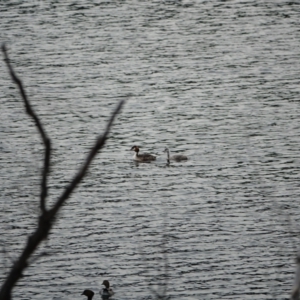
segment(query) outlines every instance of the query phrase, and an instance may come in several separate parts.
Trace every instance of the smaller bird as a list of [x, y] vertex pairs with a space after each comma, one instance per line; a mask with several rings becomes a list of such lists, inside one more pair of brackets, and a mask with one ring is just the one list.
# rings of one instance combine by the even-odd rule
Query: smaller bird
[[81, 295], [83, 295], [87, 296], [87, 300], [92, 300], [93, 296], [94, 296], [94, 292], [90, 290], [86, 289], [86, 291], [85, 289]]
[[100, 293], [102, 300], [106, 300], [110, 298], [110, 297], [115, 294], [114, 293], [112, 289], [110, 288], [110, 284], [108, 280], [104, 280], [102, 284], [106, 287], [101, 290], [100, 289]]
[[135, 153], [133, 157], [133, 158], [135, 161], [146, 162], [152, 161], [156, 160], [156, 156], [146, 153], [139, 154], [139, 147], [137, 146], [133, 146], [131, 149], [131, 151], [135, 151]]
[[170, 163], [170, 160], [173, 160], [177, 162], [188, 160], [188, 157], [184, 155], [179, 154], [175, 155], [174, 155], [170, 157], [170, 152], [168, 148], [166, 147], [163, 152], [166, 153], [167, 153], [167, 162]]

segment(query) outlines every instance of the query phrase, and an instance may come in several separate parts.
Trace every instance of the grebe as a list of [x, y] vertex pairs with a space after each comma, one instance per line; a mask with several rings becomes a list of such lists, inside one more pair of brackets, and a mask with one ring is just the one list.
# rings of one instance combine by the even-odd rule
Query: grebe
[[170, 153], [168, 148], [164, 148], [166, 149], [162, 152], [167, 153], [167, 162], [170, 163], [170, 160], [173, 160], [177, 162], [188, 160], [188, 157], [184, 155], [174, 155], [170, 157]]
[[139, 154], [139, 147], [135, 146], [134, 146], [130, 149], [133, 151], [135, 151], [135, 153], [133, 157], [134, 160], [143, 162], [147, 162], [156, 160], [156, 157], [150, 154], [145, 153], [141, 154]]
[[81, 295], [83, 295], [87, 296], [87, 300], [92, 300], [93, 296], [94, 296], [94, 292], [90, 290], [87, 289], [85, 290], [84, 291]]
[[114, 293], [112, 289], [110, 288], [110, 284], [108, 280], [104, 280], [102, 284], [106, 287], [104, 288], [100, 291], [101, 298], [104, 300], [109, 299], [113, 294], [114, 296]]

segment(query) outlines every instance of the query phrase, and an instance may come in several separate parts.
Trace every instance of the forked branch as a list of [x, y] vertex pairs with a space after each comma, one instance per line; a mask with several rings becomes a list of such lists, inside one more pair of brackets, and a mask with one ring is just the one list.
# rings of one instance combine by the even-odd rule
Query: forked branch
[[19, 258], [15, 261], [1, 287], [0, 292], [0, 300], [10, 300], [13, 287], [22, 276], [23, 272], [29, 264], [29, 259], [42, 241], [46, 239], [54, 223], [57, 214], [59, 210], [74, 190], [85, 176], [89, 166], [99, 150], [103, 148], [111, 127], [116, 116], [120, 111], [125, 101], [125, 100], [120, 101], [117, 107], [112, 114], [104, 132], [103, 135], [99, 136], [94, 144], [82, 166], [69, 185], [58, 199], [52, 208], [48, 210], [45, 205], [45, 201], [47, 194], [47, 176], [49, 172], [49, 166], [51, 150], [50, 140], [47, 136], [39, 119], [32, 109], [27, 97], [21, 81], [16, 75], [9, 61], [5, 45], [3, 45], [2, 50], [11, 76], [13, 80], [17, 85], [19, 89], [26, 108], [27, 113], [33, 118], [38, 129], [41, 135], [46, 149], [45, 154], [43, 177], [41, 185], [42, 185], [41, 206], [41, 215], [39, 218], [37, 229], [29, 237], [26, 245]]

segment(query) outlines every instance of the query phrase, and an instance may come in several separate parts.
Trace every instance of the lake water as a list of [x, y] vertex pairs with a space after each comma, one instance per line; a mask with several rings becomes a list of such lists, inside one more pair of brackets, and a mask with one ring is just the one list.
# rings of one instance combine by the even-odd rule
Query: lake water
[[[175, 1], [67, 1], [2, 1], [0, 5], [1, 42], [6, 42], [12, 64], [23, 82], [32, 105], [42, 120], [53, 145], [48, 204], [49, 208], [71, 180], [120, 99], [128, 97], [127, 103], [115, 122], [105, 148], [94, 160], [87, 176], [63, 208], [48, 240], [42, 245], [14, 291], [14, 299], [85, 299], [80, 295], [86, 287], [98, 293], [103, 279], [109, 279], [116, 294], [115, 299], [151, 299], [150, 285], [156, 289], [162, 288], [168, 276], [168, 295], [173, 299], [288, 299], [292, 287], [295, 269], [294, 259], [299, 243], [300, 201], [300, 105], [300, 1], [196, 1], [191, 0]], [[0, 204], [1, 280], [12, 261], [17, 257], [37, 222], [40, 178], [44, 148], [33, 122], [26, 114], [19, 93], [9, 77], [4, 61], [0, 64], [1, 108], [0, 137]], [[140, 164], [133, 162], [130, 147], [139, 145], [143, 151], [158, 155], [156, 162]], [[183, 153], [189, 156], [188, 162], [167, 164], [163, 149], [167, 146], [174, 153]]]

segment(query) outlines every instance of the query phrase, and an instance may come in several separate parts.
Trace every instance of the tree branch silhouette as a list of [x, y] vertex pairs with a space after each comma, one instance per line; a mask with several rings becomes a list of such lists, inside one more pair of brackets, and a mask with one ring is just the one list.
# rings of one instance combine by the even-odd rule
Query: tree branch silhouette
[[36, 230], [29, 236], [26, 244], [20, 256], [13, 264], [0, 289], [0, 300], [10, 300], [13, 287], [22, 276], [24, 270], [28, 267], [30, 258], [42, 241], [46, 239], [55, 221], [55, 217], [62, 206], [72, 193], [84, 177], [92, 161], [100, 149], [104, 146], [111, 127], [115, 118], [120, 111], [126, 100], [121, 100], [116, 108], [113, 112], [108, 122], [104, 133], [97, 138], [95, 143], [81, 167], [70, 183], [51, 209], [46, 209], [47, 185], [47, 178], [49, 173], [49, 169], [51, 153], [51, 143], [38, 117], [33, 110], [27, 97], [21, 80], [16, 75], [10, 63], [5, 45], [3, 43], [2, 48], [5, 61], [12, 79], [18, 87], [25, 105], [26, 111], [33, 119], [37, 128], [41, 135], [45, 148], [44, 168], [43, 170], [41, 188], [42, 190], [40, 200], [41, 215], [38, 220], [38, 225]]
[[50, 161], [51, 147], [51, 142], [46, 133], [44, 129], [42, 124], [32, 108], [28, 99], [21, 80], [17, 77], [10, 63], [7, 53], [6, 48], [4, 43], [2, 49], [4, 56], [4, 60], [7, 65], [12, 79], [17, 85], [19, 89], [22, 98], [24, 102], [26, 111], [29, 116], [33, 119], [38, 130], [40, 134], [45, 147], [44, 167], [42, 175], [41, 191], [40, 206], [42, 212], [44, 212], [46, 208], [45, 201], [48, 193], [47, 180], [47, 176], [49, 172]]

